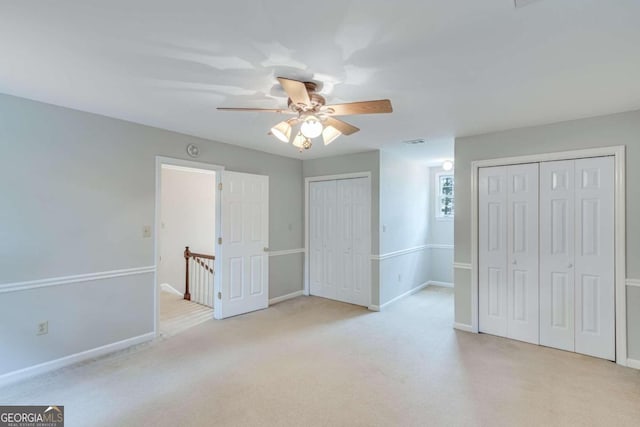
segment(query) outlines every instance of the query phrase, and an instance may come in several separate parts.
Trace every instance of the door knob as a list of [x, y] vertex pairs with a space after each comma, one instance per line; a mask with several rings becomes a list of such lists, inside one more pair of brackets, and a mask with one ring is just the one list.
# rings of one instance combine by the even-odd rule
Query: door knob
[[572, 268], [573, 266], [572, 262], [571, 264], [570, 262], [567, 266], [567, 268]]
[[516, 265], [517, 263], [516, 259], [515, 261], [514, 259], [512, 262], [513, 265]]
[[264, 252], [269, 252], [269, 248], [267, 247], [265, 247], [263, 248]]

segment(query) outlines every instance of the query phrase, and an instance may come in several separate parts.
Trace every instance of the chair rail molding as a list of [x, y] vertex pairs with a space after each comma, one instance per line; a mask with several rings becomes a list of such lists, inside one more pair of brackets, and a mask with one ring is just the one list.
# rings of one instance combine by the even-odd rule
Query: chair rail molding
[[269, 257], [283, 256], [288, 255], [300, 253], [305, 253], [305, 248], [297, 248], [293, 249], [281, 250], [273, 251], [269, 251]]
[[136, 275], [142, 274], [155, 273], [156, 269], [156, 265], [151, 266], [114, 270], [99, 272], [49, 278], [28, 281], [0, 284], [0, 293], [14, 292], [46, 287], [64, 285], [75, 283], [108, 279], [118, 277]]
[[626, 286], [633, 287], [640, 287], [640, 279], [633, 279], [627, 278], [626, 281]]
[[386, 253], [382, 254], [371, 254], [371, 260], [377, 260], [377, 261], [391, 258], [408, 254], [421, 251], [427, 249], [436, 249], [453, 250], [455, 245], [449, 244], [426, 244], [399, 250]]
[[471, 270], [472, 268], [472, 267], [471, 263], [467, 263], [455, 262], [453, 264], [454, 269], [458, 269]]

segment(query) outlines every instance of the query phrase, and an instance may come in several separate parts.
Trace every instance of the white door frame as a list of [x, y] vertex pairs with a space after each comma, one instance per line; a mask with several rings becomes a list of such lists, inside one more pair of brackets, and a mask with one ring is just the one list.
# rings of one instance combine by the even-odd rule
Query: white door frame
[[[221, 182], [224, 166], [206, 163], [160, 156], [156, 156], [155, 197], [154, 230], [154, 264], [158, 266], [159, 258], [160, 215], [161, 203], [161, 173], [162, 165], [178, 166], [197, 169], [211, 170], [216, 172], [215, 176], [216, 180], [215, 196], [216, 224], [216, 233], [219, 237], [221, 230], [221, 195], [218, 189]], [[221, 277], [220, 270], [220, 254], [221, 248], [215, 249], [218, 242], [213, 242], [212, 250], [216, 255], [214, 262], [214, 272], [218, 272], [214, 276], [214, 317], [216, 312], [220, 313], [220, 300], [216, 299], [215, 295], [220, 289], [220, 281]], [[154, 331], [156, 338], [159, 332], [159, 319], [158, 268], [156, 268], [154, 275]]]
[[[367, 178], [368, 182], [370, 198], [370, 204], [372, 200], [371, 193], [371, 172], [358, 172], [354, 173], [350, 173], [330, 175], [309, 177], [305, 178], [304, 188], [305, 194], [304, 204], [305, 214], [305, 226], [304, 230], [305, 234], [304, 278], [304, 286], [303, 295], [310, 296], [310, 281], [309, 258], [310, 254], [309, 247], [309, 229], [310, 225], [309, 220], [309, 199], [310, 183], [313, 182], [335, 180], [361, 178]], [[371, 273], [369, 276], [369, 307], [371, 304], [372, 294], [372, 286]], [[369, 240], [371, 243], [371, 227], [369, 227]], [[369, 257], [369, 272], [371, 269], [371, 257]], [[370, 206], [370, 216], [372, 216], [373, 210]], [[373, 224], [372, 220], [369, 224]]]
[[627, 329], [626, 306], [626, 197], [625, 146], [608, 146], [595, 148], [503, 158], [471, 161], [471, 311], [471, 332], [478, 333], [478, 240], [478, 173], [480, 167], [502, 166], [514, 164], [578, 159], [583, 158], [609, 156], [614, 156], [615, 168], [614, 172], [615, 198], [614, 212], [615, 230], [615, 269], [616, 363], [627, 367]]

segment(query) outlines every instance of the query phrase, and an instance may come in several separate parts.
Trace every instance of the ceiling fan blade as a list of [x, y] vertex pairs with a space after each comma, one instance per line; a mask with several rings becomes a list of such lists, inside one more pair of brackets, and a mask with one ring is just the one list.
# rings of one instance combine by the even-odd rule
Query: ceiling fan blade
[[295, 121], [295, 122], [291, 124], [292, 128], [290, 134], [289, 143], [293, 143], [296, 139], [300, 133], [300, 129], [301, 125], [299, 121]]
[[296, 113], [288, 109], [274, 109], [252, 108], [234, 108], [218, 107], [217, 110], [226, 111], [252, 112], [268, 112], [277, 113], [292, 114], [296, 114]]
[[341, 120], [336, 119], [332, 117], [327, 117], [325, 121], [325, 125], [329, 125], [335, 128], [345, 135], [349, 135], [354, 133], [360, 130], [360, 129], [356, 127]]
[[387, 98], [382, 100], [366, 101], [349, 103], [330, 105], [325, 106], [324, 109], [328, 114], [337, 115], [373, 114], [382, 113], [390, 113], [393, 111], [391, 103]]
[[302, 82], [281, 77], [277, 77], [278, 80], [287, 94], [294, 104], [299, 104], [310, 105], [311, 103], [307, 89], [305, 84]]

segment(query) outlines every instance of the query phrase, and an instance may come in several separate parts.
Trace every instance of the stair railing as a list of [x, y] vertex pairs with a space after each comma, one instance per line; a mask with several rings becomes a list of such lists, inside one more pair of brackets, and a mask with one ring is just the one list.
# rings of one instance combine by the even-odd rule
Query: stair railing
[[186, 265], [185, 277], [185, 290], [184, 299], [208, 306], [213, 308], [213, 302], [214, 284], [213, 280], [214, 276], [214, 264], [215, 256], [191, 252], [188, 246], [184, 249], [185, 267]]

